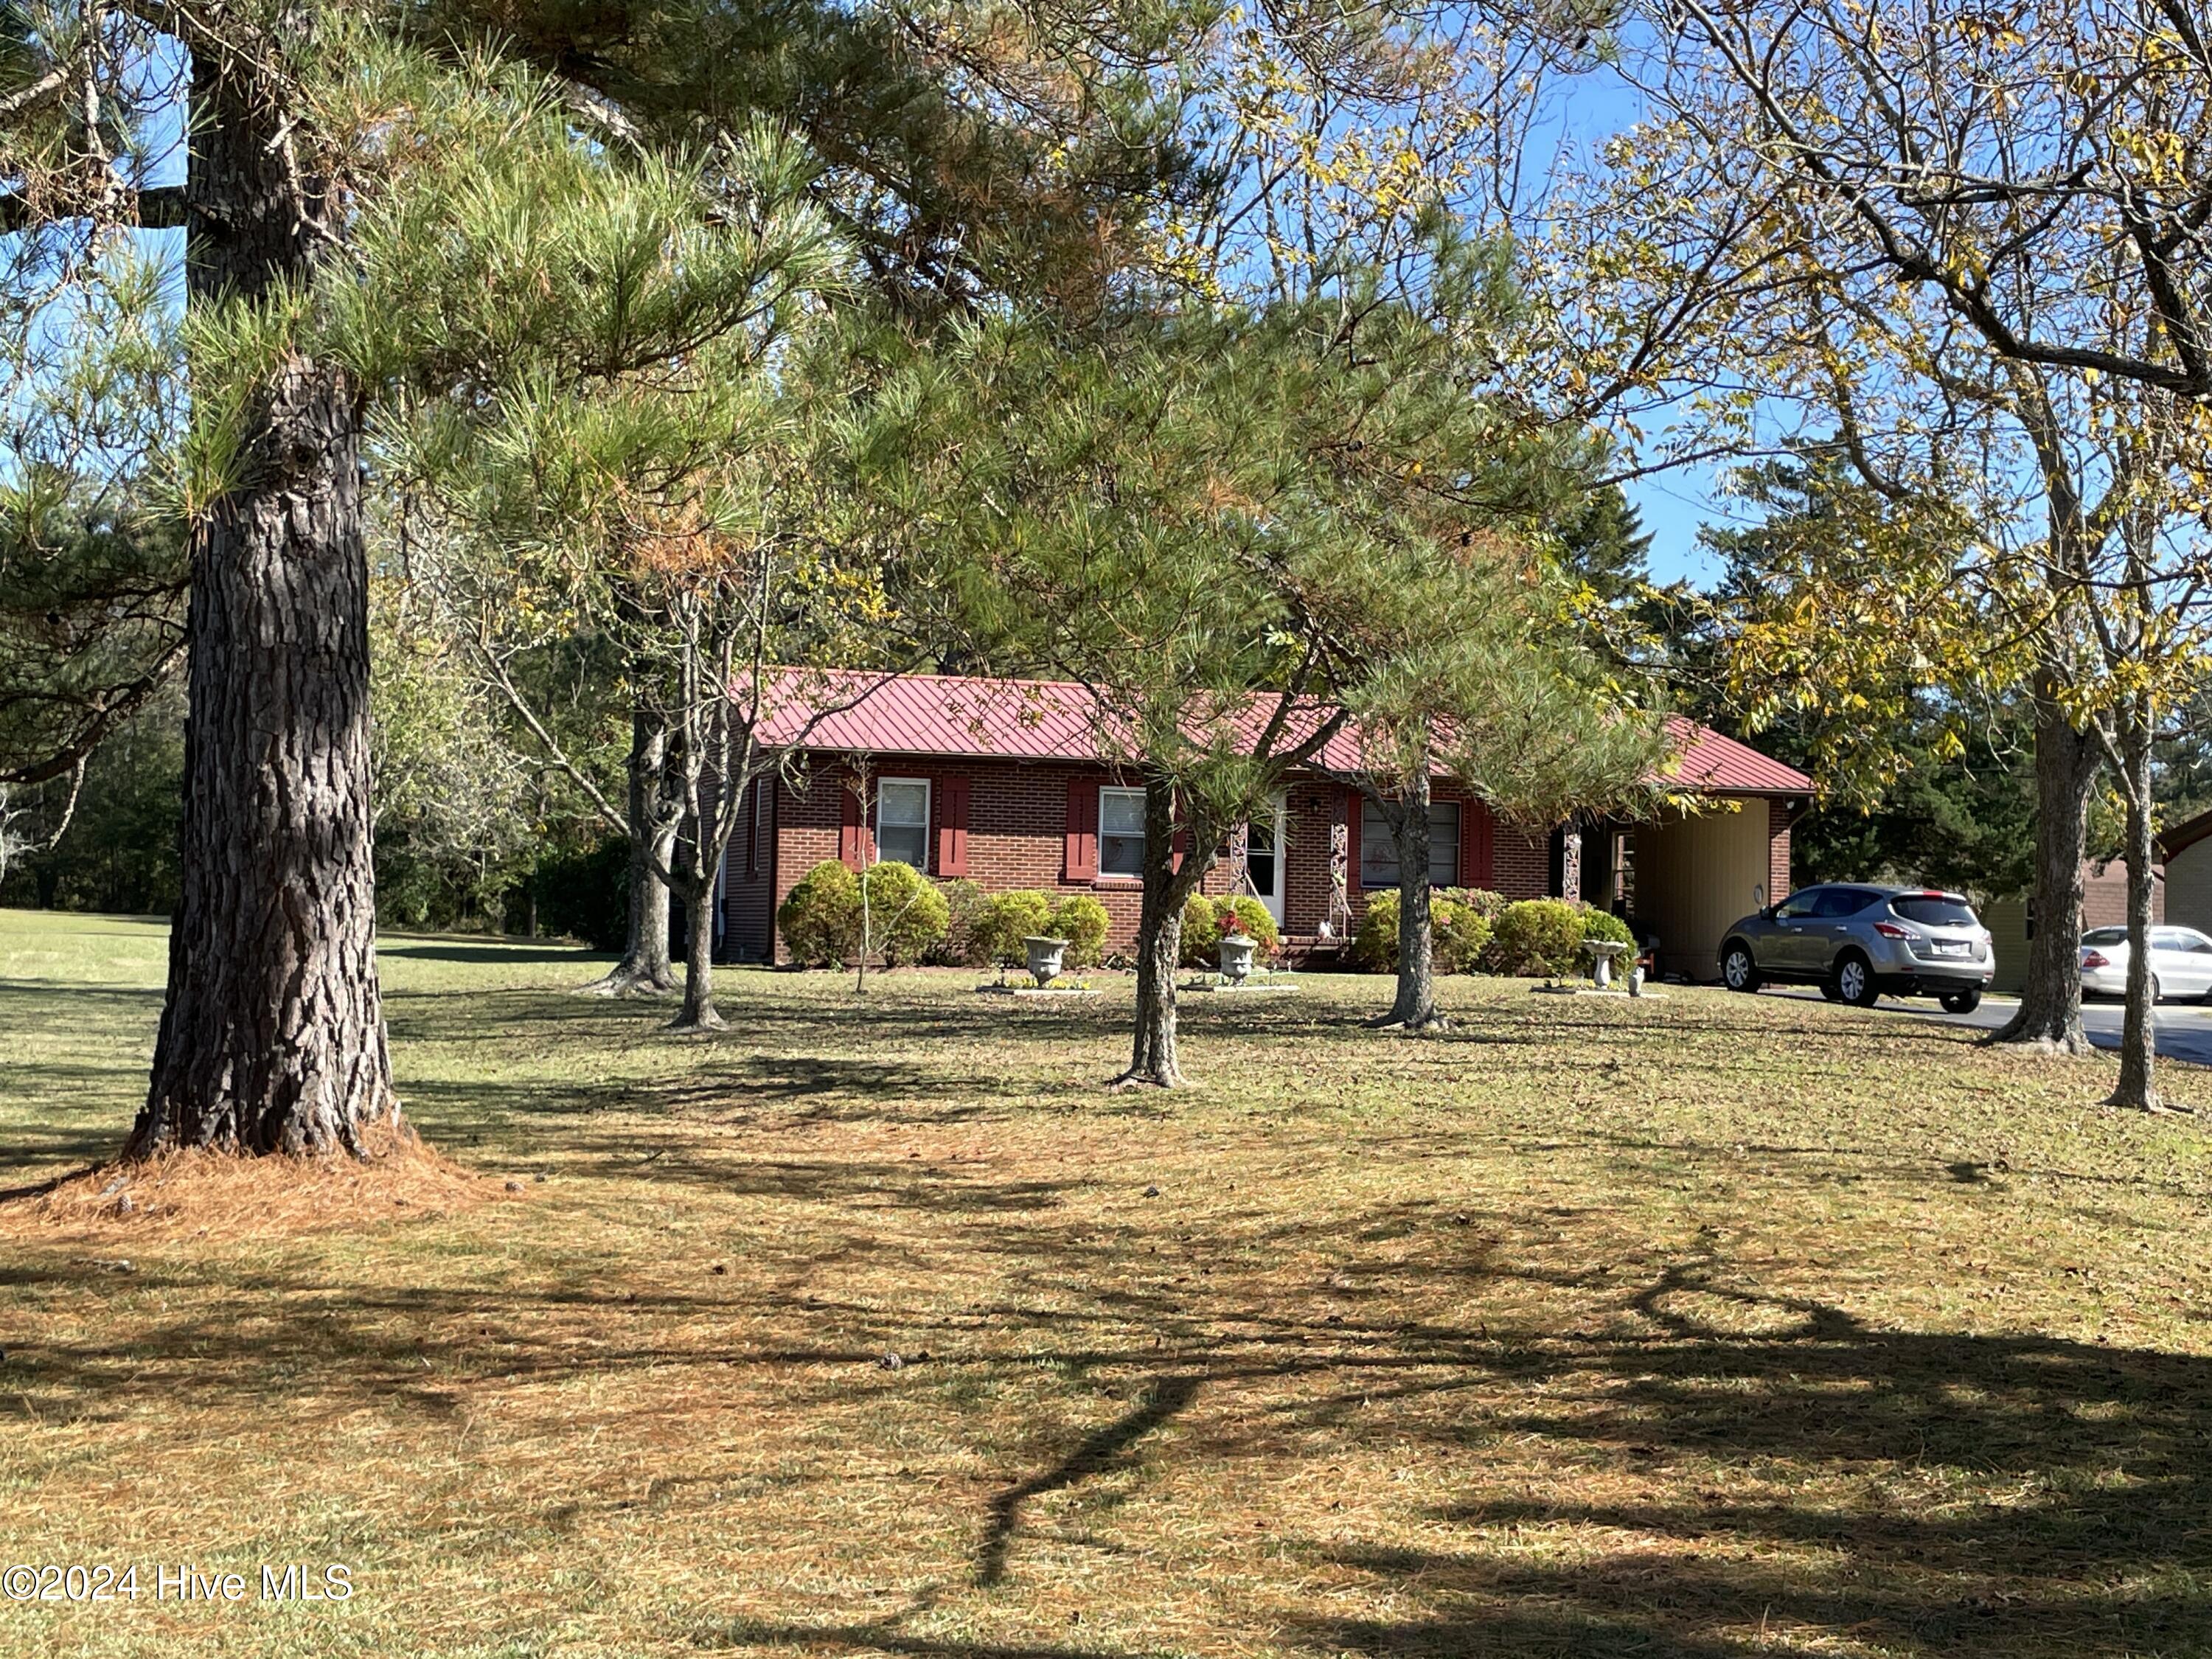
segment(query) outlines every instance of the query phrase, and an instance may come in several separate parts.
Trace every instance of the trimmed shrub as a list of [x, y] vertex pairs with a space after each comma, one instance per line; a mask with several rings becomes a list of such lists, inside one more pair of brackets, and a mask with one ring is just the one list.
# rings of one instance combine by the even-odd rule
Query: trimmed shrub
[[976, 940], [975, 927], [988, 898], [978, 884], [967, 878], [952, 878], [938, 882], [938, 887], [947, 903], [948, 924], [945, 936], [927, 954], [927, 960], [937, 965], [987, 966], [988, 959]]
[[985, 963], [1019, 963], [1025, 960], [1024, 937], [1049, 933], [1053, 902], [1048, 894], [1032, 890], [1022, 890], [990, 896], [984, 902], [971, 927], [970, 939]]
[[1429, 898], [1429, 947], [1437, 973], [1473, 973], [1491, 944], [1491, 920], [1474, 900], [1496, 896], [1468, 887], [1449, 887]]
[[1249, 895], [1216, 896], [1195, 894], [1187, 902], [1183, 918], [1181, 959], [1184, 966], [1198, 969], [1218, 968], [1219, 940], [1232, 927], [1256, 941], [1255, 959], [1262, 963], [1273, 958], [1279, 947], [1279, 933], [1273, 917], [1261, 900]]
[[1583, 911], [1583, 940], [1618, 941], [1632, 946], [1638, 943], [1633, 932], [1623, 920], [1610, 912], [1589, 906]]
[[856, 885], [866, 896], [866, 917], [856, 915], [856, 927], [864, 921], [872, 947], [888, 967], [912, 964], [945, 937], [949, 926], [949, 905], [945, 896], [923, 876], [904, 862], [889, 861], [872, 866]]
[[777, 927], [793, 960], [811, 967], [844, 963], [858, 947], [860, 927], [860, 893], [858, 878], [840, 861], [830, 860], [815, 865], [793, 888], [777, 912]]
[[[1431, 902], [1432, 965], [1437, 973], [1454, 974], [1473, 972], [1493, 934], [1489, 912], [1502, 904], [1497, 896], [1477, 889], [1433, 889]], [[1400, 893], [1394, 889], [1376, 893], [1369, 898], [1352, 942], [1352, 958], [1361, 967], [1377, 972], [1395, 972], [1398, 960]]]
[[1102, 902], [1089, 894], [1074, 894], [1062, 900], [1051, 912], [1048, 926], [1048, 933], [1070, 941], [1064, 963], [1072, 969], [1097, 965], [1110, 925], [1110, 915]]
[[1461, 887], [1439, 890], [1457, 903], [1469, 909], [1490, 924], [1493, 932], [1496, 922], [1507, 903], [1502, 895], [1488, 890]]
[[1519, 901], [1504, 907], [1495, 925], [1490, 955], [1498, 971], [1510, 975], [1551, 976], [1571, 973], [1576, 966], [1584, 926], [1584, 908], [1559, 898]]
[[1394, 972], [1397, 963], [1401, 894], [1394, 888], [1369, 894], [1352, 942], [1351, 955], [1357, 966], [1373, 973]]

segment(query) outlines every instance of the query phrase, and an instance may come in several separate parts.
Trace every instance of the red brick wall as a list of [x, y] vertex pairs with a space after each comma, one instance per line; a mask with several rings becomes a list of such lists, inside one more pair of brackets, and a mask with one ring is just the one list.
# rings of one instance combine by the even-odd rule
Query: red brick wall
[[[1134, 941], [1142, 894], [1136, 879], [1109, 877], [1069, 882], [1064, 875], [1068, 783], [1079, 776], [1092, 786], [1115, 781], [1105, 769], [1052, 763], [885, 762], [878, 766], [877, 776], [965, 777], [970, 787], [967, 875], [989, 892], [1031, 888], [1056, 895], [1087, 890], [1104, 902], [1111, 920], [1109, 950], [1127, 950]], [[782, 951], [773, 933], [773, 912], [813, 865], [838, 856], [843, 769], [832, 760], [816, 767], [805, 788], [776, 787], [754, 876], [748, 876], [744, 829], [733, 839], [725, 893], [728, 953], [756, 961]], [[1359, 809], [1358, 793], [1332, 782], [1300, 777], [1286, 786], [1285, 933], [1310, 938], [1328, 914], [1331, 829]], [[1500, 824], [1493, 827], [1492, 887], [1509, 900], [1544, 896], [1551, 890], [1549, 839]], [[1206, 876], [1205, 891], [1226, 892], [1230, 876], [1225, 858]], [[1782, 883], [1788, 880], [1787, 823], [1784, 814], [1776, 857]], [[1358, 889], [1356, 854], [1350, 896], [1355, 926], [1366, 896]], [[1458, 791], [1439, 786], [1438, 801], [1462, 800]], [[1465, 803], [1468, 813], [1487, 811], [1479, 803]], [[931, 861], [939, 856], [936, 836], [932, 835]], [[942, 787], [932, 797], [941, 809]]]
[[1770, 799], [1768, 804], [1769, 848], [1768, 903], [1779, 902], [1794, 890], [1791, 857], [1791, 828], [1793, 815], [1782, 799]]
[[[1108, 949], [1126, 951], [1134, 941], [1142, 898], [1138, 879], [1109, 876], [1071, 881], [1065, 878], [1065, 841], [1069, 782], [1079, 776], [1092, 787], [1116, 781], [1104, 769], [1043, 763], [932, 762], [908, 766], [886, 762], [876, 769], [880, 777], [964, 777], [970, 786], [967, 876], [989, 892], [1032, 889], [1058, 896], [1086, 891], [1104, 903], [1110, 919]], [[817, 767], [803, 789], [778, 788], [775, 867], [760, 883], [761, 902], [771, 915], [811, 867], [837, 857], [844, 772], [832, 763]], [[1289, 912], [1295, 918], [1310, 854], [1294, 811], [1291, 835]], [[1315, 920], [1326, 910], [1328, 839], [1325, 828], [1318, 839], [1322, 901], [1313, 908]], [[1229, 879], [1225, 861], [1206, 876], [1205, 891], [1225, 892]], [[932, 835], [930, 875], [939, 877], [937, 838]], [[942, 787], [933, 789], [933, 811], [941, 810]], [[731, 882], [733, 905], [740, 884]]]
[[1497, 828], [1493, 855], [1493, 890], [1509, 902], [1550, 896], [1552, 885], [1549, 836], [1527, 833], [1502, 824]]

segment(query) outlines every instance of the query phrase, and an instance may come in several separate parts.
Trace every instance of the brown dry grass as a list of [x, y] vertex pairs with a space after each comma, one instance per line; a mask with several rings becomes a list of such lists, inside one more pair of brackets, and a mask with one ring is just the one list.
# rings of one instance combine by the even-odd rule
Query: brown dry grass
[[[973, 997], [957, 976], [894, 975], [860, 1003], [842, 979], [733, 974], [720, 1038], [669, 1039], [651, 1009], [566, 995], [591, 969], [558, 954], [404, 940], [386, 953], [398, 1066], [416, 1123], [505, 1200], [222, 1239], [149, 1224], [121, 1249], [33, 1237], [0, 1246], [0, 1561], [347, 1561], [361, 1589], [344, 1606], [0, 1605], [0, 1651], [96, 1656], [898, 1654], [976, 1659], [1107, 1655], [2195, 1655], [2212, 1651], [2212, 1289], [2202, 1256], [2212, 1166], [2192, 1125], [2097, 1112], [2110, 1066], [1980, 1052], [1951, 1028], [1780, 999], [1689, 993], [1645, 1006], [1533, 998], [1516, 986], [1454, 981], [1457, 1029], [1418, 1042], [1358, 1030], [1386, 988], [1345, 980], [1255, 1006], [1209, 998], [1188, 1015], [1188, 1095], [1109, 1097], [1128, 994], [1064, 1010]], [[120, 1138], [150, 1042], [159, 936], [118, 923], [55, 928], [0, 913], [0, 1186], [62, 1173]]]

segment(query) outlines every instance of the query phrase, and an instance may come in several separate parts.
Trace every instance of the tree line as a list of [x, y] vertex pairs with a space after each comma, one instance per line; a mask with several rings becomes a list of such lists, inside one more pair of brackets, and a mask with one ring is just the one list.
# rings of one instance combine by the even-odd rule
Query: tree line
[[[414, 712], [418, 789], [501, 822], [596, 822], [629, 847], [629, 945], [606, 989], [673, 988], [667, 896], [684, 901], [682, 1027], [715, 1025], [708, 898], [744, 787], [792, 763], [761, 736], [777, 687], [933, 665], [1076, 680], [1112, 753], [1145, 785], [1149, 834], [1130, 1082], [1176, 1082], [1173, 975], [1184, 898], [1237, 824], [1343, 729], [1401, 848], [1400, 1024], [1430, 1024], [1426, 781], [1441, 771], [1528, 824], [1663, 797], [1659, 714], [1684, 684], [1723, 684], [1749, 728], [1794, 722], [1838, 799], [1868, 799], [2027, 722], [2034, 777], [2038, 954], [2014, 1038], [2077, 1047], [2079, 872], [2094, 799], [2112, 787], [2144, 925], [2156, 751], [2197, 670], [2202, 410], [2193, 245], [2205, 58], [2185, 11], [2147, 3], [2049, 30], [1961, 8], [1875, 25], [1865, 9], [1293, 9], [624, 6], [617, 28], [568, 12], [175, 3], [11, 10], [0, 54], [10, 423], [0, 559], [0, 787], [78, 793], [103, 743], [164, 694], [185, 703], [172, 963], [150, 1090], [131, 1149], [350, 1150], [396, 1109], [372, 949], [379, 781], [406, 778], [376, 709]], [[1741, 591], [1692, 604], [1578, 561], [1611, 484], [1650, 468], [1784, 449], [1823, 470], [1825, 530], [1740, 547]], [[1654, 113], [1589, 161], [1541, 151], [1554, 103], [1598, 80], [1634, 86]], [[2118, 1100], [2155, 1104], [2138, 986]], [[1884, 100], [1887, 76], [1916, 76], [1926, 106]]]

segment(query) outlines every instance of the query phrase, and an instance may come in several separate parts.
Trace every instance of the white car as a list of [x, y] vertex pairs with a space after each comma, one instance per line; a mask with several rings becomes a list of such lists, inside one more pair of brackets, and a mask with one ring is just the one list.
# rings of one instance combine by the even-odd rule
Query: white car
[[[2157, 926], [2150, 931], [2152, 1000], [2212, 997], [2212, 937], [2187, 927]], [[2127, 928], [2106, 927], [2083, 933], [2081, 949], [2081, 981], [2084, 996], [2124, 997], [2130, 953]]]

